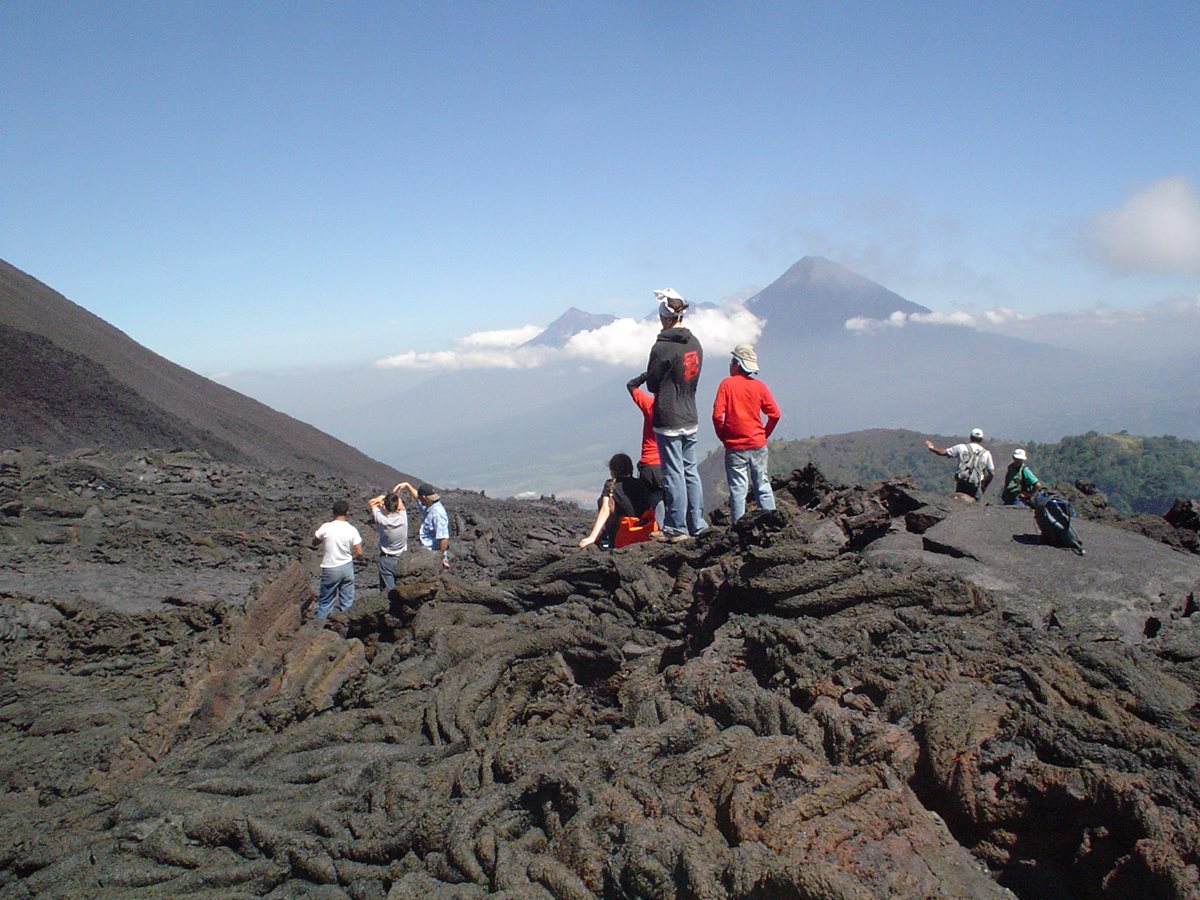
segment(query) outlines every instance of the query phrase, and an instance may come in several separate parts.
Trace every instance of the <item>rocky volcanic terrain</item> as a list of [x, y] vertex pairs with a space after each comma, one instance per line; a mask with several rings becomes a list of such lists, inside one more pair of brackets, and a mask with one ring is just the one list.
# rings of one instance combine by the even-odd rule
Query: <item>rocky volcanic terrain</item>
[[1170, 522], [1117, 522], [1097, 495], [1077, 495], [1086, 558], [1041, 545], [1029, 511], [959, 503], [895, 481], [842, 489], [805, 469], [776, 484], [781, 507], [681, 545], [644, 544], [611, 553], [573, 548], [591, 515], [551, 499], [522, 503], [449, 492], [454, 570], [380, 595], [371, 565], [361, 565], [355, 609], [326, 623], [309, 620], [317, 556], [305, 546], [333, 500], [346, 497], [373, 553], [363, 492], [346, 482], [217, 462], [202, 453], [6, 451], [0, 458], [0, 897], [96, 897], [547, 898], [1196, 897], [1200, 891], [1200, 556], [1195, 556], [1197, 505], [1180, 503]]

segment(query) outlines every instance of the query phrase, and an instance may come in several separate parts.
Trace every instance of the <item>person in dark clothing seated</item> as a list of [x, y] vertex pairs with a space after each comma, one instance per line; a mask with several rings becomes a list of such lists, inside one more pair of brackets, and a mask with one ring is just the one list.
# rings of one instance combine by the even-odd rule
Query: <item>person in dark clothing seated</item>
[[579, 541], [578, 547], [583, 548], [595, 543], [606, 549], [648, 539], [657, 526], [654, 516], [654, 498], [645, 481], [635, 476], [631, 458], [625, 453], [616, 453], [609, 461], [610, 478], [605, 484], [597, 503], [598, 511], [590, 533]]

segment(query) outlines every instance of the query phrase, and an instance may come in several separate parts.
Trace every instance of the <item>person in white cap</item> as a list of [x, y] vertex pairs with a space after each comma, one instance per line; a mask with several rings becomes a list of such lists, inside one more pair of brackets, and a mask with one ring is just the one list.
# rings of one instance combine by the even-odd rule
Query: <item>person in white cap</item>
[[698, 423], [695, 394], [703, 362], [703, 350], [699, 341], [682, 323], [688, 304], [675, 290], [669, 288], [653, 292], [658, 300], [661, 329], [650, 352], [645, 372], [645, 386], [655, 397], [652, 422], [661, 460], [665, 511], [661, 531], [654, 534], [657, 540], [681, 541], [695, 536], [709, 528], [703, 516], [704, 503], [696, 450]]
[[713, 407], [713, 426], [725, 449], [725, 468], [730, 495], [729, 500], [731, 520], [735, 522], [744, 515], [748, 490], [752, 494], [761, 510], [775, 510], [775, 502], [768, 473], [768, 440], [782, 415], [768, 387], [758, 378], [759, 368], [756, 351], [751, 344], [739, 344], [732, 352], [728, 376], [719, 384]]
[[1001, 499], [1004, 505], [1018, 506], [1023, 504], [1023, 495], [1031, 494], [1039, 486], [1039, 480], [1027, 465], [1027, 453], [1023, 448], [1014, 449], [1013, 456], [1004, 477], [1004, 485], [1001, 495]]
[[985, 435], [981, 428], [975, 428], [970, 432], [969, 441], [946, 448], [937, 448], [931, 440], [926, 440], [927, 449], [936, 454], [959, 460], [956, 471], [956, 492], [980, 501], [994, 475], [995, 467], [991, 453], [981, 445]]

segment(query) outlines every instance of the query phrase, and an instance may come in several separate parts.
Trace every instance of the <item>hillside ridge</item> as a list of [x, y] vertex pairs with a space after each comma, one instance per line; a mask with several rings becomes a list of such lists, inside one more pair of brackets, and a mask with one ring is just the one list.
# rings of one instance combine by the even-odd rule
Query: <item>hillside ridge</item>
[[[0, 325], [6, 326], [6, 418], [18, 425], [11, 433], [30, 445], [62, 450], [104, 443], [116, 450], [143, 445], [156, 431], [150, 420], [161, 415], [163, 440], [204, 449], [216, 458], [298, 470], [317, 475], [337, 474], [375, 485], [391, 485], [406, 475], [326, 433], [174, 363], [137, 343], [123, 332], [4, 260], [0, 260]], [[87, 359], [123, 390], [96, 392], [97, 369], [86, 375], [78, 365], [80, 358]], [[58, 401], [50, 407], [46, 404], [47, 381], [51, 381]], [[50, 353], [46, 342], [58, 348], [61, 354]], [[108, 409], [94, 409], [98, 400]], [[51, 408], [57, 419], [47, 418]]]

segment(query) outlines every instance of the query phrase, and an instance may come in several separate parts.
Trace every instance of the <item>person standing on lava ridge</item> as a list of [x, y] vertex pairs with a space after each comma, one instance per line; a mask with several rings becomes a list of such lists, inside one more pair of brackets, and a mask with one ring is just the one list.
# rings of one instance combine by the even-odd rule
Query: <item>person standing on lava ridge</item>
[[632, 400], [642, 413], [643, 419], [643, 427], [640, 457], [637, 466], [638, 475], [650, 491], [657, 518], [661, 521], [663, 514], [662, 466], [653, 424], [653, 413], [655, 398], [640, 387], [647, 381], [644, 373], [627, 382], [626, 386]]
[[768, 387], [758, 379], [759, 367], [754, 346], [740, 343], [732, 352], [728, 376], [719, 385], [713, 407], [713, 426], [725, 449], [725, 467], [730, 495], [729, 500], [731, 521], [735, 522], [744, 515], [748, 490], [761, 510], [772, 510], [776, 508], [768, 471], [768, 439], [780, 420], [781, 412]]
[[422, 520], [418, 536], [423, 547], [427, 550], [439, 554], [442, 568], [449, 569], [450, 565], [448, 552], [449, 536], [449, 521], [448, 514], [436, 489], [427, 483], [422, 483], [417, 489], [407, 482], [402, 482], [393, 489], [396, 494], [405, 489], [416, 499]]
[[925, 442], [928, 450], [935, 454], [959, 460], [956, 472], [956, 492], [979, 501], [994, 477], [995, 466], [991, 453], [981, 445], [985, 433], [979, 428], [975, 428], [970, 432], [969, 441], [946, 448], [937, 448], [930, 439]]
[[378, 569], [379, 579], [379, 590], [385, 592], [390, 591], [395, 585], [397, 566], [407, 548], [408, 526], [407, 514], [397, 492], [393, 491], [369, 499], [368, 503], [372, 520], [370, 524], [378, 535], [379, 547]]
[[337, 611], [344, 612], [351, 608], [355, 600], [353, 558], [362, 556], [362, 538], [357, 529], [348, 522], [349, 504], [342, 499], [334, 503], [332, 509], [333, 519], [321, 525], [314, 534], [311, 547], [323, 550], [318, 598], [315, 616], [318, 620], [328, 618], [337, 599]]
[[665, 508], [662, 531], [655, 533], [655, 539], [676, 542], [694, 537], [709, 528], [703, 514], [703, 488], [698, 471], [697, 450], [698, 419], [695, 396], [703, 361], [703, 349], [698, 339], [682, 323], [688, 304], [675, 290], [667, 289], [654, 291], [660, 301], [659, 314], [661, 329], [651, 350], [645, 372], [647, 389], [654, 394], [653, 425], [662, 466]]

